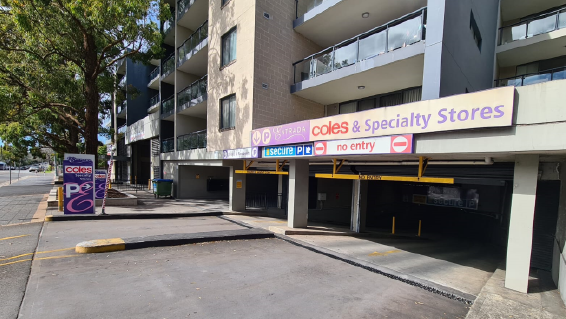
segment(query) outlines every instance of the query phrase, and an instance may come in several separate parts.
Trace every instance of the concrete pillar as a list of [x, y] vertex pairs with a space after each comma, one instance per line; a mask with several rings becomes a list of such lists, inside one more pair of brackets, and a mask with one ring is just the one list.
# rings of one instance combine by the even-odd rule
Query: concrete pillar
[[442, 61], [445, 10], [446, 0], [428, 0], [427, 7], [427, 19], [425, 48], [422, 93], [422, 100], [438, 99], [440, 97]]
[[283, 175], [278, 175], [278, 199], [277, 208], [280, 209], [282, 208], [282, 202], [283, 198], [282, 193], [283, 195]]
[[288, 207], [288, 227], [293, 228], [307, 228], [308, 208], [309, 175], [309, 160], [291, 160], [289, 166], [289, 184]]
[[505, 287], [520, 292], [527, 293], [532, 245], [534, 216], [539, 165], [539, 155], [520, 155], [516, 157], [515, 164], [509, 231], [507, 253]]
[[239, 166], [230, 166], [229, 189], [229, 210], [236, 211], [245, 211], [246, 185], [246, 174], [236, 174], [234, 170], [241, 170], [242, 166], [241, 161]]
[[365, 226], [367, 207], [367, 197], [368, 181], [353, 180], [352, 194], [351, 215], [351, 219], [350, 230], [358, 233], [365, 230]]

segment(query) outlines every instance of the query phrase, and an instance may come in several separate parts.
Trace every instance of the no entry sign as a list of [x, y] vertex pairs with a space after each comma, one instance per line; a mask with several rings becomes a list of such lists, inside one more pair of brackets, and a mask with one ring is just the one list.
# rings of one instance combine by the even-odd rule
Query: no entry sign
[[407, 135], [391, 136], [343, 140], [327, 141], [314, 143], [315, 156], [334, 155], [356, 155], [379, 154], [413, 153], [413, 134]]

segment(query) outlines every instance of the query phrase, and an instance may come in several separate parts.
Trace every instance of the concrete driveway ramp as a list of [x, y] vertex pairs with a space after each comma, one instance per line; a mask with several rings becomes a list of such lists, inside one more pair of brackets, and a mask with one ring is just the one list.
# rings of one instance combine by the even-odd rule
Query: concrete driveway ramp
[[112, 238], [108, 239], [103, 239], [93, 240], [82, 242], [76, 245], [75, 249], [76, 253], [98, 253], [118, 251], [125, 250], [125, 241], [120, 238]]

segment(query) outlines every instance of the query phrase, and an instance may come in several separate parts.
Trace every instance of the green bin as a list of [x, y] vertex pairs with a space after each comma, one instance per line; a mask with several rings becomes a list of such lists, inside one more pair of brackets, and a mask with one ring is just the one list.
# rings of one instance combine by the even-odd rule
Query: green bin
[[168, 196], [172, 199], [172, 190], [173, 180], [169, 179], [155, 179], [153, 180], [154, 184], [154, 196], [155, 198], [159, 198], [161, 196]]

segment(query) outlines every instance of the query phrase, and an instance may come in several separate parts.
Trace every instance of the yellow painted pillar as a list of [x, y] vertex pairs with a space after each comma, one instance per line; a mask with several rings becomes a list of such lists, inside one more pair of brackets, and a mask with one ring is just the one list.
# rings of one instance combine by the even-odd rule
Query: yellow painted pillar
[[395, 234], [395, 217], [393, 217], [392, 226], [392, 234]]
[[64, 209], [64, 200], [63, 187], [59, 187], [58, 190], [58, 207], [59, 211], [63, 211]]

